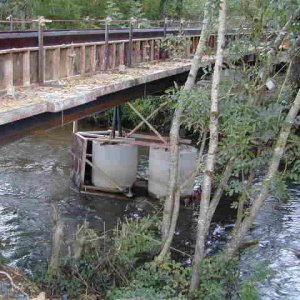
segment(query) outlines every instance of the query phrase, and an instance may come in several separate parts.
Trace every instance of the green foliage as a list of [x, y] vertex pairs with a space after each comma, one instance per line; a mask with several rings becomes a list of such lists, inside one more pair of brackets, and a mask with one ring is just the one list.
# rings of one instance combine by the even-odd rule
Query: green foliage
[[[121, 299], [188, 299], [189, 290], [190, 267], [184, 267], [179, 263], [169, 259], [162, 264], [158, 264], [155, 262], [146, 263], [134, 270], [131, 274], [131, 279], [130, 284], [110, 290], [107, 294], [108, 299], [112, 300]], [[270, 275], [270, 271], [266, 266], [260, 265], [260, 267], [254, 269], [253, 274], [247, 281], [240, 283], [238, 261], [225, 261], [223, 256], [219, 255], [212, 257], [206, 258], [201, 265], [201, 280], [199, 288], [193, 295], [195, 299], [204, 300], [236, 299], [238, 295], [242, 299], [256, 299], [249, 296], [256, 295], [255, 284], [266, 279]]]
[[[285, 165], [284, 170], [288, 170], [289, 171], [283, 173], [286, 179], [299, 183], [300, 181], [300, 139], [298, 135], [294, 134], [293, 133], [290, 137], [289, 143], [287, 147], [287, 150], [285, 154]], [[300, 119], [298, 116], [298, 129], [300, 125], [300, 122], [299, 124]]]
[[106, 16], [112, 18], [114, 20], [123, 20], [124, 18], [123, 14], [120, 10], [118, 5], [117, 4], [114, 0], [108, 0], [106, 4], [106, 8], [105, 10]]
[[157, 249], [158, 244], [157, 240], [159, 237], [158, 228], [159, 220], [155, 215], [150, 217], [145, 217], [138, 220], [130, 221], [126, 219], [115, 231], [114, 236], [114, 249], [112, 261], [115, 266], [124, 270], [129, 270], [133, 269], [139, 259], [141, 254], [150, 254]]
[[197, 299], [210, 300], [227, 299], [231, 299], [231, 296], [235, 295], [239, 274], [238, 266], [236, 261], [228, 261], [226, 260], [220, 255], [217, 256], [209, 257], [204, 260], [201, 266], [201, 277], [200, 286], [196, 293]]
[[172, 58], [182, 58], [186, 57], [187, 49], [190, 45], [190, 39], [187, 39], [184, 33], [183, 32], [177, 35], [172, 35], [164, 37], [159, 43], [160, 50], [161, 49], [167, 51], [171, 59]]
[[[80, 4], [76, 1], [68, 0], [52, 0], [50, 1], [40, 1], [37, 3], [36, 14], [39, 15], [45, 16], [46, 18], [53, 19], [78, 19], [82, 17]], [[54, 24], [57, 25], [59, 24]]]
[[[167, 101], [166, 97], [152, 96], [145, 96], [147, 97], [140, 98], [132, 102], [133, 106], [145, 117], [149, 116], [154, 110], [160, 107], [163, 103]], [[161, 108], [157, 114], [151, 118], [150, 123], [160, 130], [164, 131], [164, 128], [169, 126], [171, 121], [171, 117], [170, 111], [173, 107], [171, 102], [165, 106]], [[141, 121], [140, 117], [134, 112], [132, 110], [129, 106], [123, 104], [122, 109], [122, 125], [126, 128], [132, 128], [138, 125]], [[113, 109], [107, 110], [104, 114], [100, 114], [93, 116], [92, 120], [96, 123], [100, 123], [106, 126], [111, 126], [113, 117]], [[143, 124], [139, 130], [142, 131], [149, 131], [148, 125]], [[109, 121], [107, 124], [107, 119]]]
[[182, 295], [187, 293], [189, 284], [189, 275], [190, 271], [189, 268], [182, 267], [179, 263], [169, 260], [158, 266], [156, 262], [146, 263], [140, 267], [133, 271], [130, 286], [124, 287], [110, 291], [108, 294], [108, 299], [118, 299], [122, 298], [135, 299], [142, 297], [141, 299], [187, 299]]
[[86, 245], [79, 259], [74, 259], [73, 255], [63, 258], [60, 263], [59, 272], [54, 274], [47, 272], [47, 263], [37, 264], [33, 272], [35, 281], [46, 291], [52, 296], [62, 295], [65, 294], [72, 298], [77, 298], [81, 295], [87, 293], [102, 295], [106, 290], [115, 288], [116, 284], [128, 284], [132, 273], [139, 264], [142, 264], [148, 257], [152, 258], [159, 245], [158, 236], [158, 227], [160, 223], [158, 217], [154, 216], [150, 216], [135, 220], [125, 220], [116, 228], [111, 236], [105, 237], [110, 240], [110, 249], [108, 253], [101, 253], [99, 243], [96, 244], [100, 239], [93, 230], [87, 227], [85, 222], [77, 232], [78, 237], [81, 241], [84, 234], [85, 236]]

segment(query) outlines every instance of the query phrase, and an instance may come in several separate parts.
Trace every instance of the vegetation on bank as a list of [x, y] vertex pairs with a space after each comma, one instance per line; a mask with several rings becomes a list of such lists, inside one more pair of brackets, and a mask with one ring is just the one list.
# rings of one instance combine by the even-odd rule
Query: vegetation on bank
[[[47, 264], [38, 266], [33, 271], [34, 275], [33, 279], [38, 285], [41, 290], [46, 291], [49, 298], [64, 297], [71, 299], [123, 299], [187, 299], [189, 292], [189, 280], [192, 266], [185, 266], [179, 261], [175, 261], [169, 256], [162, 264], [153, 259], [158, 254], [160, 245], [160, 217], [154, 215], [139, 219], [125, 220], [110, 234], [106, 237], [106, 241], [110, 246], [108, 252], [99, 251], [103, 245], [103, 236], [97, 236], [94, 231], [90, 240], [92, 230], [85, 226], [87, 238], [80, 256], [74, 259], [78, 240], [75, 240], [71, 252], [60, 260], [59, 267], [55, 272], [47, 272]], [[230, 262], [223, 260], [221, 256], [209, 256], [203, 263], [204, 276], [199, 287], [193, 296], [198, 299], [231, 299], [235, 297], [241, 299], [256, 299], [255, 284], [267, 278], [270, 274], [267, 268], [258, 267], [250, 278], [241, 283], [238, 262], [234, 260]], [[78, 227], [78, 231], [83, 229]]]

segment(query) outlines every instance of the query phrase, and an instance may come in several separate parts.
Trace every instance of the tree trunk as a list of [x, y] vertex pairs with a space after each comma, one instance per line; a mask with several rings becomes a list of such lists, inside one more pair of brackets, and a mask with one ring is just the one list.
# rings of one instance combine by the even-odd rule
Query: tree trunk
[[234, 164], [236, 157], [237, 156], [232, 156], [228, 162], [222, 175], [222, 178], [219, 184], [217, 189], [214, 194], [210, 203], [208, 212], [207, 217], [207, 222], [206, 220], [207, 226], [207, 230], [208, 230], [212, 219], [216, 209], [220, 201], [221, 197], [228, 182], [231, 176], [232, 172], [234, 168]]
[[200, 280], [200, 265], [204, 257], [205, 245], [205, 240], [207, 229], [206, 221], [209, 208], [212, 184], [212, 178], [214, 174], [215, 165], [218, 142], [218, 128], [219, 106], [219, 87], [222, 63], [223, 63], [223, 55], [225, 43], [226, 10], [227, 1], [223, 0], [220, 5], [217, 47], [216, 60], [215, 64], [212, 84], [211, 99], [210, 124], [210, 140], [203, 181], [202, 195], [200, 205], [200, 212], [198, 220], [196, 245], [192, 268], [192, 274], [190, 287], [190, 291], [193, 292], [198, 288]]
[[207, 40], [209, 35], [209, 29], [211, 16], [210, 15], [210, 1], [208, 0], [205, 5], [204, 10], [204, 16], [201, 33], [199, 43], [198, 43], [196, 51], [194, 55], [191, 67], [187, 80], [184, 87], [185, 90], [189, 90], [192, 89], [195, 83], [202, 59], [206, 45]]
[[[170, 170], [169, 191], [169, 195], [165, 202], [163, 215], [162, 228], [162, 245], [166, 240], [169, 234], [174, 234], [170, 230], [171, 219], [173, 212], [175, 195], [175, 191], [177, 186], [178, 176], [179, 145], [179, 137], [180, 121], [184, 107], [183, 99], [182, 101], [181, 97], [178, 101], [178, 107], [175, 112], [172, 123], [170, 134], [170, 142], [171, 146], [170, 153]], [[201, 61], [203, 55], [208, 34], [209, 22], [210, 19], [209, 14], [209, 1], [207, 1], [205, 7], [205, 12], [202, 30], [199, 43], [196, 52], [192, 61], [191, 67], [187, 81], [186, 81], [184, 89], [189, 91], [194, 86]]]
[[173, 239], [174, 233], [176, 228], [178, 216], [179, 216], [180, 204], [180, 187], [178, 187], [175, 193], [174, 206], [174, 210], [172, 214], [171, 222], [168, 236], [167, 237], [160, 253], [157, 258], [158, 263], [159, 262], [162, 262], [167, 255], [171, 246]]
[[295, 52], [296, 52], [292, 58], [290, 72], [289, 77], [291, 84], [297, 88], [298, 90], [300, 87], [300, 75], [299, 77], [300, 71], [300, 55], [299, 51], [296, 50], [300, 48], [300, 37], [298, 37], [295, 43]]
[[240, 226], [240, 228], [233, 237], [227, 246], [225, 250], [225, 255], [227, 259], [231, 258], [236, 252], [243, 241], [245, 236], [249, 230], [252, 223], [255, 219], [260, 209], [268, 196], [269, 191], [271, 183], [277, 173], [281, 158], [282, 158], [289, 135], [298, 113], [300, 109], [300, 90], [299, 88], [297, 95], [291, 108], [290, 109], [288, 114], [282, 127], [274, 149], [273, 156], [269, 166], [267, 174], [264, 179], [262, 185], [259, 195], [256, 198], [250, 210], [249, 216], [244, 219]]
[[246, 191], [250, 186], [255, 177], [255, 172], [253, 169], [250, 173], [248, 178], [247, 181], [244, 192], [243, 192], [239, 198], [238, 203], [237, 216], [234, 228], [234, 232], [237, 232], [239, 229], [241, 225], [244, 215], [244, 206], [245, 202], [247, 199], [247, 193]]
[[52, 249], [50, 261], [48, 268], [48, 272], [52, 274], [54, 273], [54, 274], [58, 272], [59, 266], [60, 254], [62, 246], [63, 240], [63, 224], [60, 218], [58, 208], [56, 203], [54, 204], [53, 205], [53, 222], [54, 224], [52, 238]]

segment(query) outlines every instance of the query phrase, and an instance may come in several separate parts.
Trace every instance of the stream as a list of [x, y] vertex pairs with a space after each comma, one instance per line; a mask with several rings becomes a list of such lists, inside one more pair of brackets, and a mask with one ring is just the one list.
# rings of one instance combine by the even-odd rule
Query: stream
[[[125, 215], [134, 216], [139, 216], [142, 210], [136, 204], [135, 200], [118, 200], [94, 196], [83, 196], [70, 189], [71, 183], [69, 178], [70, 166], [69, 152], [71, 141], [71, 126], [65, 126], [34, 137], [30, 137], [0, 148], [0, 252], [10, 265], [14, 265], [29, 273], [33, 271], [37, 265], [49, 258], [52, 224], [52, 210], [51, 205], [53, 201], [58, 201], [62, 218], [65, 227], [66, 241], [72, 241], [77, 225], [87, 220], [94, 229], [99, 232], [111, 229], [116, 225], [117, 221]], [[248, 237], [259, 241], [258, 246], [247, 249], [241, 257], [240, 262], [242, 277], [246, 278], [251, 276], [251, 270], [258, 262], [265, 261], [274, 271], [269, 279], [258, 286], [261, 299], [300, 299], [300, 261], [291, 250], [291, 248], [300, 249], [300, 187], [295, 185], [289, 187], [290, 199], [287, 203], [282, 203], [270, 196], [259, 215]], [[210, 230], [207, 252], [213, 252], [220, 248], [226, 242], [233, 223], [233, 213], [226, 202], [223, 208], [219, 209]], [[182, 208], [175, 241], [184, 251], [191, 251], [191, 244], [195, 237], [197, 212], [191, 208]], [[190, 264], [190, 260], [186, 260], [185, 264]]]

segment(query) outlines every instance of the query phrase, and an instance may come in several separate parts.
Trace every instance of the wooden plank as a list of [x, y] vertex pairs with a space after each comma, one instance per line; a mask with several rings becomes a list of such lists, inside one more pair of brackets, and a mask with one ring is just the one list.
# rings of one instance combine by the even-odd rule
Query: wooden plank
[[56, 48], [52, 53], [52, 58], [53, 80], [58, 80], [60, 77], [60, 48]]
[[100, 196], [106, 198], [116, 199], [123, 200], [127, 201], [126, 200], [130, 199], [130, 197], [127, 197], [123, 194], [115, 192], [117, 191], [111, 192], [104, 192], [101, 190], [100, 190], [93, 186], [83, 186], [81, 190], [80, 189], [80, 193], [88, 195]]
[[84, 139], [82, 145], [82, 155], [81, 166], [80, 170], [81, 168], [80, 177], [80, 184], [81, 186], [84, 185], [85, 177], [85, 170], [86, 162], [87, 146], [87, 140]]
[[91, 47], [90, 52], [90, 59], [91, 69], [91, 73], [95, 73], [96, 71], [96, 47], [95, 45]]
[[152, 40], [150, 42], [150, 59], [152, 62], [155, 58], [155, 42], [156, 41]]
[[80, 47], [80, 73], [81, 75], [85, 74], [85, 47], [84, 45]]
[[125, 65], [125, 44], [123, 43], [121, 43], [118, 45], [119, 49], [119, 64], [121, 65]]
[[6, 89], [13, 86], [13, 58], [12, 53], [9, 53], [4, 56], [3, 75], [2, 84], [4, 88], [5, 89]]
[[81, 186], [81, 176], [82, 164], [83, 150], [84, 140], [80, 135], [74, 134], [73, 136], [73, 140], [71, 148], [71, 155], [72, 153], [71, 164], [72, 162], [70, 176], [72, 180], [78, 188]]
[[16, 86], [22, 86], [23, 84], [23, 53], [14, 53], [12, 54], [13, 68], [13, 85]]
[[[151, 135], [139, 134], [133, 133], [135, 134], [131, 134], [130, 137], [137, 139], [147, 140], [156, 141], [160, 141], [160, 139], [156, 136]], [[180, 143], [185, 144], [191, 144], [192, 142], [191, 140], [187, 139], [179, 139]], [[170, 138], [165, 136], [163, 138], [167, 141], [169, 142], [170, 140]]]
[[100, 70], [103, 71], [105, 70], [105, 45], [101, 45], [99, 49], [99, 58]]
[[75, 76], [80, 74], [80, 47], [74, 47], [73, 50], [73, 56], [74, 54], [73, 61], [73, 75]]
[[73, 66], [72, 52], [73, 52], [71, 47], [69, 47], [66, 51], [66, 58], [65, 63], [66, 75], [67, 77], [71, 77], [73, 75], [73, 71], [72, 64]]
[[23, 86], [29, 86], [30, 84], [30, 51], [27, 51], [23, 53]]
[[115, 69], [117, 64], [116, 63], [116, 44], [114, 43], [115, 44], [110, 44], [109, 47], [109, 66], [111, 69]]
[[60, 72], [60, 78], [64, 78], [68, 76], [69, 68], [69, 61], [68, 52], [68, 48], [62, 48], [64, 49], [60, 49], [60, 62], [59, 66]]
[[136, 63], [140, 63], [142, 61], [141, 52], [141, 42], [139, 41], [134, 41], [134, 55], [135, 57], [134, 62]]
[[92, 48], [90, 45], [89, 47], [85, 47], [85, 72], [86, 74], [91, 73], [91, 48]]
[[160, 58], [160, 41], [155, 41], [154, 52], [154, 60], [159, 60]]
[[142, 60], [144, 62], [149, 62], [150, 58], [150, 47], [151, 47], [148, 42], [143, 42], [142, 51], [143, 51]]
[[157, 136], [164, 144], [168, 144], [167, 143], [165, 140], [160, 134], [141, 114], [129, 101], [127, 104], [144, 122]]
[[30, 54], [30, 82], [33, 83], [37, 83], [38, 81], [38, 52], [36, 51], [31, 51]]

